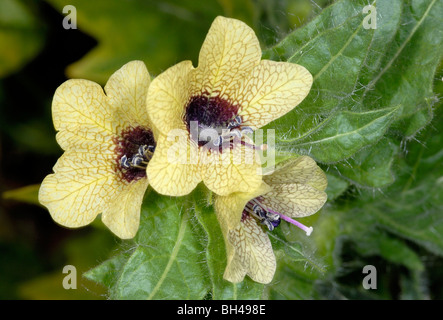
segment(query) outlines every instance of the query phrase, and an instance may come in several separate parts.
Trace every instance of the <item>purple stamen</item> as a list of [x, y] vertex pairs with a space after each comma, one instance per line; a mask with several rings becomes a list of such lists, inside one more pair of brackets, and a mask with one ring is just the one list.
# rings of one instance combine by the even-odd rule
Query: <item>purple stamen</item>
[[271, 209], [268, 209], [266, 210], [272, 213], [277, 214], [284, 220], [292, 224], [293, 224], [301, 229], [306, 232], [307, 237], [308, 235], [309, 237], [313, 230], [313, 228], [311, 227], [307, 227], [301, 223], [289, 217], [282, 214]]

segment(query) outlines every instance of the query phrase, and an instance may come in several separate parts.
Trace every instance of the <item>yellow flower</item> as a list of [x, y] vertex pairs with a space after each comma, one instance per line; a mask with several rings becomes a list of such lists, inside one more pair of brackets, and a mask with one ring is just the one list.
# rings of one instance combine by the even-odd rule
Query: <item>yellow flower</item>
[[225, 239], [227, 251], [227, 265], [224, 275], [225, 279], [234, 283], [242, 281], [247, 273], [255, 282], [266, 283], [272, 281], [276, 267], [276, 262], [270, 241], [263, 227], [271, 231], [280, 224], [281, 219], [294, 224], [303, 230], [309, 235], [312, 231], [312, 227], [307, 227], [290, 217], [304, 217], [315, 213], [323, 206], [327, 198], [325, 191], [327, 184], [325, 173], [316, 164], [314, 160], [306, 156], [302, 156], [278, 166], [270, 176], [264, 176], [264, 181], [259, 189], [251, 193], [237, 193], [226, 196], [218, 196], [215, 200], [215, 208]]
[[56, 138], [64, 153], [54, 166], [54, 173], [46, 176], [39, 191], [39, 201], [47, 207], [53, 219], [58, 223], [67, 227], [80, 227], [89, 224], [101, 213], [104, 224], [120, 238], [132, 238], [138, 230], [142, 199], [148, 185], [146, 174], [146, 166], [156, 145], [153, 130], [146, 109], [146, 97], [151, 78], [143, 62], [132, 61], [125, 65], [111, 76], [103, 90], [101, 86], [91, 81], [78, 79], [68, 80], [56, 90], [52, 104], [53, 125], [58, 132]]
[[168, 69], [153, 80], [148, 92], [147, 103], [148, 113], [161, 134], [158, 141], [157, 150], [147, 171], [151, 186], [162, 194], [177, 196], [188, 194], [201, 180], [212, 191], [220, 195], [227, 195], [232, 192], [245, 192], [257, 189], [261, 182], [261, 164], [256, 159], [256, 148], [246, 135], [290, 111], [304, 99], [309, 91], [313, 80], [311, 75], [304, 67], [290, 63], [261, 60], [261, 49], [257, 38], [253, 30], [241, 21], [218, 16], [214, 21], [202, 46], [199, 57], [198, 67], [194, 68], [191, 61], [183, 61]]

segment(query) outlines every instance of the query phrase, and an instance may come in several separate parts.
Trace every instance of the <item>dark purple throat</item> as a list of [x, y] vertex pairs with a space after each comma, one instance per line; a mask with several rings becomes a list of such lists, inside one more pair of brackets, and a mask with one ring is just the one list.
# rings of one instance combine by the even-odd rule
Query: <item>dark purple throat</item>
[[[186, 107], [183, 119], [191, 136], [192, 139], [197, 142], [199, 146], [207, 145], [208, 141], [199, 139], [201, 130], [208, 129], [215, 129], [220, 135], [223, 129], [227, 129], [230, 122], [238, 113], [239, 109], [238, 105], [235, 105], [226, 100], [219, 97], [209, 97], [203, 94], [198, 96], [193, 96]], [[191, 126], [197, 126], [198, 130], [196, 130]]]
[[[120, 136], [114, 138], [117, 167], [117, 170], [121, 172], [123, 176], [123, 179], [129, 182], [135, 181], [140, 179], [146, 177], [146, 171], [141, 164], [141, 167], [130, 166], [126, 167], [122, 165], [122, 158], [126, 156], [126, 158], [131, 159], [140, 154], [140, 147], [145, 146], [153, 151], [155, 149], [156, 145], [152, 131], [148, 128], [140, 126], [132, 127], [127, 128], [121, 132]], [[146, 153], [143, 157], [144, 162], [149, 162], [151, 157]]]

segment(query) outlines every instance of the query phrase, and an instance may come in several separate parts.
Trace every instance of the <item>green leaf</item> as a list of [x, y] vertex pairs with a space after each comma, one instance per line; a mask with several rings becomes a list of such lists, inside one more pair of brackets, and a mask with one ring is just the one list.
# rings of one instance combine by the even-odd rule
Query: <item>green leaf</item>
[[114, 286], [117, 279], [118, 279], [118, 275], [120, 271], [123, 267], [128, 258], [127, 254], [121, 253], [123, 254], [116, 255], [90, 270], [89, 270], [83, 274], [84, 277], [90, 280], [100, 284], [105, 287], [110, 288]]
[[377, 11], [377, 26], [375, 30], [363, 28], [364, 15], [363, 8], [368, 5], [367, 1], [358, 1], [342, 0], [325, 9], [310, 23], [290, 34], [278, 44], [264, 52], [264, 57], [296, 63], [304, 66], [314, 75], [314, 84], [308, 97], [293, 111], [273, 123], [277, 130], [289, 138], [305, 133], [328, 116], [340, 110], [368, 110], [399, 106], [403, 107], [401, 116], [402, 122], [398, 122], [397, 129], [407, 136], [412, 135], [427, 124], [432, 117], [432, 107], [437, 101], [431, 87], [436, 68], [442, 56], [443, 42], [440, 19], [443, 13], [443, 4], [436, 0], [395, 1], [387, 0], [380, 0], [369, 3], [375, 6]]
[[109, 296], [114, 299], [203, 299], [209, 290], [208, 271], [204, 263], [204, 250], [202, 243], [205, 236], [192, 214], [191, 204], [183, 199], [158, 196], [153, 190], [145, 199], [143, 204], [139, 231], [129, 247], [123, 252], [85, 274], [87, 278], [92, 279], [109, 287]]
[[[291, 226], [286, 225], [282, 225], [281, 229], [275, 229], [268, 233], [273, 248], [277, 258], [277, 269], [274, 279], [271, 284], [266, 287], [266, 295], [271, 299], [288, 299], [292, 300], [309, 299], [313, 299], [313, 286], [315, 281], [322, 278], [326, 272], [326, 265], [320, 260], [313, 247], [312, 242], [312, 237], [306, 238], [305, 234], [299, 230], [290, 230]], [[288, 242], [288, 238], [297, 240]]]
[[192, 211], [188, 204], [176, 199], [156, 196], [149, 201], [145, 201], [143, 207], [143, 218], [140, 229], [134, 241], [136, 247], [126, 263], [119, 276], [118, 284], [114, 290], [114, 294], [120, 299], [202, 299], [208, 292], [207, 275], [208, 271], [204, 263], [203, 247], [200, 241], [204, 236], [201, 229], [191, 215]]
[[[389, 188], [384, 189], [382, 193], [375, 195], [364, 191], [356, 201], [348, 203], [346, 207], [342, 208], [347, 234], [351, 234], [360, 245], [366, 243], [369, 248], [377, 246], [386, 259], [407, 261], [406, 258], [395, 258], [402, 251], [398, 249], [393, 250], [382, 250], [379, 228], [377, 234], [372, 230], [369, 234], [375, 234], [371, 239], [362, 239], [362, 234], [368, 234], [368, 227], [376, 225], [380, 228], [398, 236], [416, 243], [437, 255], [443, 255], [443, 218], [441, 213], [443, 209], [442, 191], [443, 171], [441, 164], [443, 157], [441, 146], [443, 142], [443, 131], [430, 126], [421, 136], [424, 142], [412, 142], [408, 153], [399, 159], [397, 164], [398, 178]], [[438, 108], [435, 122], [439, 123], [442, 118], [442, 111]], [[412, 265], [408, 263], [408, 267], [412, 269]], [[388, 258], [387, 251], [391, 252]]]
[[287, 146], [291, 146], [293, 152], [303, 153], [304, 150], [309, 150], [309, 154], [317, 160], [323, 163], [334, 163], [350, 157], [367, 145], [373, 144], [383, 137], [390, 124], [394, 119], [399, 107], [393, 107], [384, 109], [377, 110], [358, 113], [349, 111], [343, 111], [330, 117], [306, 134], [300, 137], [291, 139], [280, 140], [279, 146], [284, 149]]
[[[276, 141], [280, 154], [309, 154], [318, 161], [327, 164], [335, 164], [342, 177], [358, 186], [381, 187], [391, 184], [395, 179], [391, 167], [398, 150], [398, 134], [410, 138], [430, 122], [432, 118], [432, 109], [438, 100], [432, 88], [434, 73], [443, 53], [443, 41], [440, 18], [443, 14], [443, 5], [441, 1], [427, 0], [402, 1], [378, 0], [374, 2], [341, 0], [326, 8], [308, 24], [291, 33], [275, 46], [263, 52], [265, 58], [291, 62], [303, 65], [313, 74], [314, 82], [310, 93], [300, 105], [288, 114], [269, 124], [266, 128], [276, 128]], [[369, 4], [375, 6], [377, 13], [377, 29], [367, 29], [362, 25], [366, 15], [362, 8]], [[377, 143], [385, 134], [395, 138], [389, 145]]]
[[40, 184], [33, 184], [35, 185], [30, 185], [16, 189], [6, 191], [2, 193], [2, 198], [6, 200], [12, 200], [24, 202], [32, 204], [40, 205], [39, 201], [38, 200], [38, 194], [40, 186]]
[[323, 121], [323, 117], [331, 116], [331, 113], [348, 109], [356, 104], [351, 100], [358, 81], [359, 72], [363, 68], [368, 49], [373, 37], [373, 29], [367, 30], [363, 28], [363, 7], [367, 5], [367, 1], [338, 1], [333, 5], [323, 10], [313, 21], [290, 34], [278, 44], [264, 52], [264, 57], [269, 59], [286, 61], [299, 64], [307, 68], [314, 77], [314, 83], [310, 93], [304, 101], [295, 109], [284, 117], [277, 120], [271, 124], [277, 131], [277, 136], [283, 135], [289, 139], [304, 134]]
[[363, 187], [381, 188], [389, 185], [394, 182], [394, 175], [392, 171], [392, 167], [395, 155], [398, 153], [398, 146], [392, 141], [388, 139], [382, 139], [380, 142], [361, 151], [354, 157], [335, 166], [336, 170], [349, 181], [358, 186]]
[[307, 225], [314, 225], [314, 231], [312, 235], [308, 237], [301, 230], [290, 224], [282, 222], [279, 227], [268, 233], [270, 239], [277, 259], [277, 270], [273, 282], [266, 287], [266, 295], [271, 299], [313, 299], [313, 286], [315, 281], [324, 277], [329, 267], [324, 258], [323, 254], [319, 255], [318, 252], [319, 247], [317, 243], [317, 239], [322, 234], [317, 232], [318, 221], [320, 213], [315, 215], [298, 220]]
[[281, 228], [267, 233], [272, 243], [274, 251], [281, 251], [276, 253], [277, 258], [281, 255], [286, 259], [307, 272], [307, 274], [314, 275], [322, 275], [326, 271], [324, 265], [314, 257], [312, 255], [312, 248], [309, 247], [310, 241], [307, 241], [305, 233], [302, 232], [297, 228], [289, 224], [282, 224]]
[[327, 187], [325, 191], [327, 194], [328, 201], [332, 201], [334, 200], [345, 192], [349, 186], [349, 182], [330, 173], [326, 172], [327, 179], [328, 183]]
[[[435, 254], [443, 255], [443, 219], [442, 215], [443, 209], [443, 170], [441, 164], [443, 160], [443, 153], [441, 148], [443, 141], [443, 129], [430, 126], [422, 135], [423, 143], [415, 142], [411, 144], [409, 152], [401, 164], [402, 171], [399, 175], [399, 179], [387, 192], [392, 193], [390, 197], [381, 198], [375, 206], [369, 212], [381, 223], [392, 232], [409, 239], [423, 246]], [[439, 115], [434, 121], [440, 124], [443, 116], [440, 107], [438, 111]]]
[[[403, 134], [408, 137], [412, 136], [432, 120], [432, 107], [437, 101], [432, 86], [435, 72], [443, 53], [443, 43], [441, 17], [443, 16], [443, 3], [438, 0], [412, 0], [402, 2], [401, 15], [395, 36], [391, 37], [391, 31], [386, 39], [384, 33], [380, 33], [380, 41], [384, 42], [387, 49], [377, 65], [372, 69], [378, 71], [373, 73], [369, 82], [365, 82], [362, 92], [362, 105], [378, 106], [403, 105], [401, 119], [395, 127]], [[381, 15], [389, 14], [393, 9], [398, 7], [397, 1], [377, 1], [377, 9], [380, 5]]]
[[100, 283], [109, 289], [109, 296], [113, 299], [201, 299], [209, 297], [213, 299], [258, 299], [262, 296], [264, 286], [247, 278], [243, 282], [236, 284], [231, 283], [223, 279], [223, 275], [226, 264], [226, 254], [223, 236], [217, 219], [212, 207], [205, 203], [206, 195], [202, 188], [198, 188], [188, 196], [180, 198], [173, 198], [160, 196], [153, 192], [145, 198], [142, 208], [142, 215], [139, 231], [134, 240], [123, 245], [121, 252], [83, 275], [88, 279]]
[[313, 289], [314, 281], [311, 279], [306, 277], [304, 273], [294, 267], [294, 263], [289, 262], [282, 260], [280, 260], [278, 265], [276, 274], [273, 285], [267, 287], [267, 295], [269, 299], [274, 300], [309, 300], [313, 299]]
[[379, 232], [376, 235], [376, 242], [378, 245], [379, 254], [383, 257], [388, 261], [398, 264], [406, 266], [408, 269], [418, 271], [424, 271], [424, 265], [417, 253], [410, 248], [405, 242], [399, 239], [391, 237]]
[[4, 77], [16, 71], [22, 67], [39, 53], [43, 46], [45, 35], [45, 28], [43, 24], [34, 14], [32, 2], [17, 0], [4, 0], [0, 2], [0, 42], [2, 49], [0, 52], [0, 78]]
[[[316, 223], [314, 223], [315, 227], [314, 233], [309, 238], [300, 230], [289, 224], [281, 224], [281, 228], [268, 232], [270, 238], [277, 258], [277, 270], [273, 281], [266, 289], [267, 296], [271, 299], [313, 299], [314, 292], [313, 289], [314, 282], [324, 277], [329, 267], [325, 262], [323, 255], [318, 255], [317, 237], [322, 235], [316, 231]], [[315, 220], [317, 220], [319, 214], [316, 214]]]

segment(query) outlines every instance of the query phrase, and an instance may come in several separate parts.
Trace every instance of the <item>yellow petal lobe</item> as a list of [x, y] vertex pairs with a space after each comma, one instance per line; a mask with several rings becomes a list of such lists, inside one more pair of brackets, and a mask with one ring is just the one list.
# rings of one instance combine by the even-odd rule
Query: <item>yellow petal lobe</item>
[[125, 65], [111, 76], [105, 87], [107, 96], [99, 84], [85, 80], [69, 80], [62, 84], [55, 92], [52, 105], [53, 122], [57, 132], [57, 141], [65, 151], [54, 167], [54, 173], [47, 176], [43, 181], [39, 191], [39, 201], [48, 208], [51, 215], [56, 222], [67, 227], [80, 227], [88, 224], [94, 220], [98, 214], [103, 213], [104, 221], [115, 234], [123, 238], [133, 237], [137, 229], [142, 196], [147, 186], [146, 177], [130, 182], [122, 177], [116, 153], [116, 143], [122, 130], [141, 125], [145, 127], [150, 126], [146, 111], [146, 96], [149, 83], [149, 74], [142, 61], [134, 61]]
[[228, 99], [233, 96], [233, 92], [237, 89], [241, 82], [252, 70], [259, 63], [262, 54], [259, 42], [253, 30], [244, 23], [238, 20], [219, 16], [215, 19], [210, 28], [200, 51], [198, 66], [193, 73], [193, 93], [197, 94], [205, 92], [212, 96], [216, 94], [223, 98]]
[[254, 218], [247, 216], [240, 224], [237, 228], [229, 231], [228, 240], [232, 247], [232, 252], [228, 253], [228, 260], [224, 275], [224, 279], [236, 283], [242, 281], [246, 274], [253, 280], [257, 282], [266, 284], [272, 281], [276, 267], [276, 262], [271, 243], [268, 237], [261, 227], [259, 226]]
[[209, 189], [217, 194], [222, 196], [238, 192], [252, 192], [260, 186], [262, 179], [262, 171], [261, 166], [257, 159], [256, 151], [243, 145], [236, 145], [233, 149], [222, 152], [200, 150], [200, 160], [203, 180], [205, 184]]
[[300, 184], [280, 184], [272, 186], [272, 191], [262, 196], [261, 203], [274, 210], [290, 217], [304, 217], [316, 213], [323, 206], [327, 199], [327, 195], [324, 191], [320, 191], [308, 185]]
[[182, 196], [190, 193], [197, 185], [202, 180], [198, 163], [198, 153], [197, 146], [190, 141], [187, 131], [183, 130], [170, 131], [170, 135], [166, 136], [161, 135], [157, 142], [157, 146], [152, 159], [150, 161], [147, 168], [147, 174], [150, 185], [160, 194], [174, 196]]
[[154, 126], [158, 128], [163, 135], [168, 135], [171, 130], [178, 129], [186, 129], [183, 119], [186, 105], [191, 95], [190, 72], [193, 68], [191, 61], [184, 61], [171, 67], [159, 75], [154, 79], [149, 87], [146, 103], [147, 110]]
[[64, 151], [72, 147], [77, 148], [77, 141], [91, 140], [98, 143], [109, 143], [115, 130], [116, 124], [114, 121], [112, 110], [107, 102], [102, 87], [95, 83], [87, 80], [68, 80], [58, 87], [54, 95], [52, 106], [52, 115], [55, 128], [58, 132], [56, 137], [59, 144]]
[[278, 165], [272, 174], [264, 176], [263, 179], [266, 183], [273, 185], [278, 184], [289, 184], [293, 183], [302, 184], [307, 184], [316, 189], [323, 191], [327, 188], [327, 179], [325, 174], [321, 168], [316, 163], [313, 159], [307, 156], [301, 156], [287, 161]]
[[147, 127], [152, 127], [146, 108], [146, 101], [147, 93], [151, 80], [147, 69], [145, 65], [142, 61], [131, 61], [111, 75], [104, 88], [106, 93], [108, 102], [112, 109], [115, 121], [120, 123], [122, 128], [140, 125]]
[[123, 186], [116, 176], [114, 171], [106, 157], [95, 157], [93, 153], [72, 151], [66, 151], [57, 162], [54, 168], [55, 173], [48, 175], [43, 181], [39, 193], [39, 201], [48, 208], [51, 215], [56, 222], [67, 227], [78, 227], [86, 225], [93, 221], [98, 214], [101, 213], [112, 200], [114, 196], [120, 192]]
[[234, 100], [238, 102], [242, 107], [240, 113], [243, 117], [245, 123], [255, 130], [284, 115], [290, 111], [300, 103], [308, 94], [312, 85], [313, 79], [311, 74], [303, 67], [299, 65], [286, 62], [278, 62], [267, 60], [262, 60], [259, 65], [254, 68], [252, 73], [235, 94]]
[[112, 232], [122, 239], [129, 239], [135, 236], [139, 227], [141, 207], [144, 195], [148, 185], [147, 179], [141, 179], [132, 183], [131, 183], [114, 198], [102, 214], [102, 221]]

